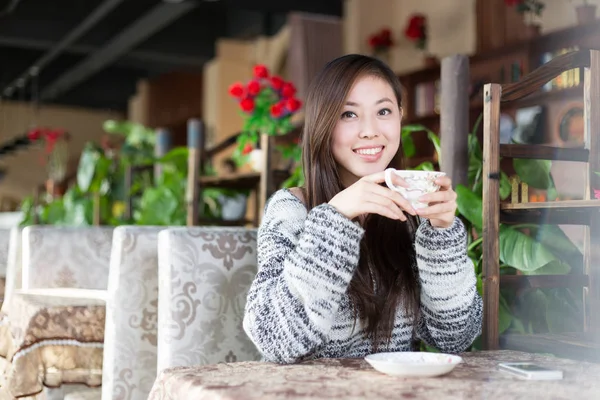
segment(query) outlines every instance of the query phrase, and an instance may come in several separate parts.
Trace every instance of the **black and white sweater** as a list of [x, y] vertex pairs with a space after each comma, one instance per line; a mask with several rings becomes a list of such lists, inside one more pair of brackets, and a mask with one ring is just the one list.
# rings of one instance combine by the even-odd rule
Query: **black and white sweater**
[[[249, 290], [243, 324], [245, 331], [262, 354], [265, 361], [288, 363], [315, 358], [363, 357], [372, 351], [371, 341], [366, 339], [360, 321], [355, 324], [347, 289], [359, 260], [360, 241], [364, 232], [363, 228], [348, 219], [328, 204], [319, 205], [308, 212], [303, 203], [288, 190], [282, 189], [275, 193], [268, 202], [258, 234], [258, 273]], [[473, 265], [466, 252], [466, 231], [460, 219], [456, 218], [452, 226], [445, 229], [434, 228], [426, 221], [421, 223], [416, 233], [415, 244], [421, 288], [421, 317], [415, 330], [419, 338], [444, 352], [453, 353], [464, 351], [480, 333], [482, 318], [482, 301], [476, 290], [476, 278]], [[387, 348], [380, 347], [380, 351], [410, 351], [413, 327], [399, 306], [391, 341]]]

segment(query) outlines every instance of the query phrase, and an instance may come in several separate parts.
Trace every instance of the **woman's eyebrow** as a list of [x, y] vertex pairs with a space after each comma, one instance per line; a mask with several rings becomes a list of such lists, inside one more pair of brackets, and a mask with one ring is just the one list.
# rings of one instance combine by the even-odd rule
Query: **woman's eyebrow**
[[[384, 97], [376, 102], [375, 105], [382, 104], [380, 103], [388, 102], [393, 103], [393, 101], [386, 97]], [[355, 107], [359, 106], [359, 103], [354, 102], [350, 101], [347, 101], [346, 104], [348, 106], [353, 106]]]

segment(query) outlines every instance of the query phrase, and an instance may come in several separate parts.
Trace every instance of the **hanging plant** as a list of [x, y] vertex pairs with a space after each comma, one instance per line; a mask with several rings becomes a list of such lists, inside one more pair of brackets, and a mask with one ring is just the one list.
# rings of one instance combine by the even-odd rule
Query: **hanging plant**
[[249, 154], [256, 149], [260, 139], [260, 135], [264, 133], [272, 136], [285, 134], [291, 131], [293, 127], [291, 121], [292, 116], [299, 111], [302, 105], [301, 101], [295, 97], [296, 89], [292, 82], [287, 82], [278, 76], [270, 76], [268, 69], [263, 65], [255, 65], [253, 77], [246, 85], [238, 81], [229, 87], [229, 94], [238, 102], [241, 114], [245, 120], [242, 130], [237, 140], [237, 146], [232, 157], [238, 166], [247, 162]]

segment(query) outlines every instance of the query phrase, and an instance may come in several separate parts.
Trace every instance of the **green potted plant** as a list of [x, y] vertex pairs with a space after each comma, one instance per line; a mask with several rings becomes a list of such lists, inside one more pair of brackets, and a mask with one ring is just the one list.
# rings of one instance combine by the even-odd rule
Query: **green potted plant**
[[260, 160], [262, 160], [259, 146], [261, 133], [273, 136], [286, 134], [292, 130], [293, 126], [291, 120], [292, 116], [300, 110], [302, 102], [295, 97], [296, 89], [292, 82], [287, 82], [280, 77], [275, 75], [271, 76], [266, 66], [258, 64], [254, 67], [253, 78], [246, 84], [239, 82], [232, 84], [229, 89], [229, 94], [237, 101], [244, 120], [244, 124], [241, 132], [237, 139], [237, 146], [232, 156], [233, 160], [240, 166], [249, 161], [255, 170], [261, 170]]

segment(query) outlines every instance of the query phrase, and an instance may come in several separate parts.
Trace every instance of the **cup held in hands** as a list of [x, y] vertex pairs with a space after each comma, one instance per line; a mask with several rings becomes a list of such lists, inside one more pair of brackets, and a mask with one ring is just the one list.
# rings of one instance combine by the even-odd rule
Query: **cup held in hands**
[[[390, 189], [400, 193], [403, 197], [407, 199], [415, 209], [424, 208], [428, 206], [428, 203], [423, 203], [418, 200], [423, 194], [435, 192], [439, 190], [439, 185], [435, 184], [435, 180], [446, 175], [444, 172], [432, 171], [398, 170], [391, 168], [385, 169], [385, 180], [386, 184]], [[392, 173], [400, 177], [407, 183], [409, 187], [398, 186], [393, 183], [393, 177]]]

